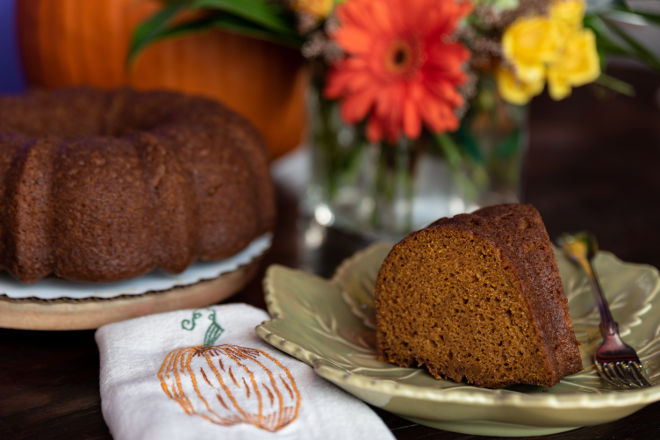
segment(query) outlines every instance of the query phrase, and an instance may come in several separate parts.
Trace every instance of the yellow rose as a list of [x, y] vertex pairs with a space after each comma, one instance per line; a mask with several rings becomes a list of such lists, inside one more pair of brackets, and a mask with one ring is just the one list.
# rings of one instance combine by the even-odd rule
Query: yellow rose
[[599, 59], [596, 47], [595, 38], [593, 31], [586, 29], [573, 33], [567, 40], [562, 56], [557, 61], [548, 67], [548, 80], [549, 92], [552, 98], [558, 100], [565, 98], [571, 93], [571, 87], [577, 87], [591, 82], [597, 79], [600, 74], [600, 68]]
[[554, 99], [562, 99], [571, 94], [571, 88], [591, 82], [597, 79], [600, 74], [600, 66], [594, 35], [591, 30], [583, 29], [582, 24], [586, 3], [582, 0], [557, 0], [551, 5], [548, 17], [524, 17], [517, 20], [505, 30], [502, 40], [504, 63], [496, 72], [498, 88], [503, 98], [515, 104], [524, 104], [541, 91], [547, 78], [549, 95]]
[[578, 29], [582, 27], [582, 22], [585, 10], [585, 5], [584, 1], [578, 0], [558, 0], [551, 5], [549, 12], [550, 18], [553, 22], [566, 25], [574, 29]]
[[526, 82], [523, 81], [509, 69], [501, 67], [496, 70], [496, 80], [499, 92], [503, 99], [511, 103], [519, 105], [524, 105], [533, 97], [539, 94], [543, 90], [544, 84], [544, 78], [542, 77], [534, 81]]
[[332, 9], [334, 2], [333, 0], [293, 0], [291, 6], [294, 11], [299, 12], [303, 12], [308, 14], [318, 19], [321, 19], [329, 15]]
[[514, 66], [516, 73], [521, 80], [527, 82], [535, 82], [545, 77], [545, 65], [556, 60], [560, 53], [559, 49], [562, 44], [560, 31], [554, 23], [544, 17], [531, 17], [527, 18], [520, 18], [505, 30], [502, 40], [502, 47], [505, 58]]

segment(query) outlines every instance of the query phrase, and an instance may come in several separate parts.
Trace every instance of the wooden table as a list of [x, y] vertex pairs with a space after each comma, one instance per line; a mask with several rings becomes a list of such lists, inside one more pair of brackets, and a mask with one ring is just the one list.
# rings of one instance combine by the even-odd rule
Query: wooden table
[[[565, 231], [589, 229], [598, 235], [602, 248], [613, 252], [624, 260], [660, 266], [660, 75], [627, 67], [613, 71], [636, 86], [637, 97], [610, 96], [601, 101], [588, 89], [578, 89], [570, 100], [556, 103], [544, 98], [536, 100], [531, 107], [531, 140], [527, 158], [524, 200], [533, 204], [541, 211], [552, 239]], [[58, 332], [38, 332], [0, 329], [0, 439], [103, 439], [111, 437], [101, 415], [98, 381], [98, 354], [92, 331]], [[280, 189], [278, 196], [280, 214], [273, 247], [265, 262], [305, 268], [325, 276], [330, 276], [338, 263], [366, 243], [349, 235], [330, 230], [325, 244], [316, 250], [305, 249], [301, 236], [307, 222], [299, 216], [294, 197]], [[615, 422], [546, 437], [552, 439], [643, 439], [660, 438], [660, 403], [656, 403], [624, 419]], [[381, 410], [376, 410], [399, 439], [466, 439], [477, 437], [437, 430], [414, 424]], [[231, 299], [264, 307], [260, 278], [263, 271], [245, 289]]]

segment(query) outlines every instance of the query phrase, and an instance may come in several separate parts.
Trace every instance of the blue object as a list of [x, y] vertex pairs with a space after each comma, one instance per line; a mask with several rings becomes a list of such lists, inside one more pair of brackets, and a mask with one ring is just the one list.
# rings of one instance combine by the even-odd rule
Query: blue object
[[15, 28], [15, 0], [0, 0], [0, 93], [15, 93], [23, 91], [26, 86], [20, 67]]

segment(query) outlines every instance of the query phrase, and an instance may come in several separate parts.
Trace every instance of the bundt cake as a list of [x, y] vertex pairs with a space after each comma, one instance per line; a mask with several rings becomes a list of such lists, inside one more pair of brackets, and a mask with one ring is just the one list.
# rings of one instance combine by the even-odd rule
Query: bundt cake
[[484, 208], [473, 213], [440, 219], [426, 228], [411, 234], [395, 245], [380, 267], [375, 286], [377, 345], [381, 360], [404, 366], [424, 365], [433, 376], [490, 388], [500, 387], [512, 384], [554, 385], [563, 377], [581, 370], [582, 364], [552, 246], [538, 211], [530, 205], [507, 204]]
[[274, 221], [274, 195], [269, 173], [267, 153], [259, 134], [249, 123], [217, 102], [166, 91], [139, 92], [128, 89], [105, 91], [90, 89], [64, 89], [51, 92], [30, 92], [24, 95], [0, 97], [0, 268], [24, 282], [33, 282], [52, 274], [65, 279], [84, 281], [113, 281], [131, 278], [156, 268], [179, 273], [195, 260], [217, 260], [233, 255], [258, 236], [272, 229]]

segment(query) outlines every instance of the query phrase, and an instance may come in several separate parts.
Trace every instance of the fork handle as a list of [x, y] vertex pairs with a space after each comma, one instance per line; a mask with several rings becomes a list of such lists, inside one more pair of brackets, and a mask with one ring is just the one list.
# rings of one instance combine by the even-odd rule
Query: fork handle
[[601, 333], [604, 337], [618, 332], [618, 325], [614, 320], [610, 310], [609, 306], [591, 263], [588, 259], [584, 259], [580, 262], [591, 284], [595, 299], [601, 318], [601, 322], [599, 326]]

